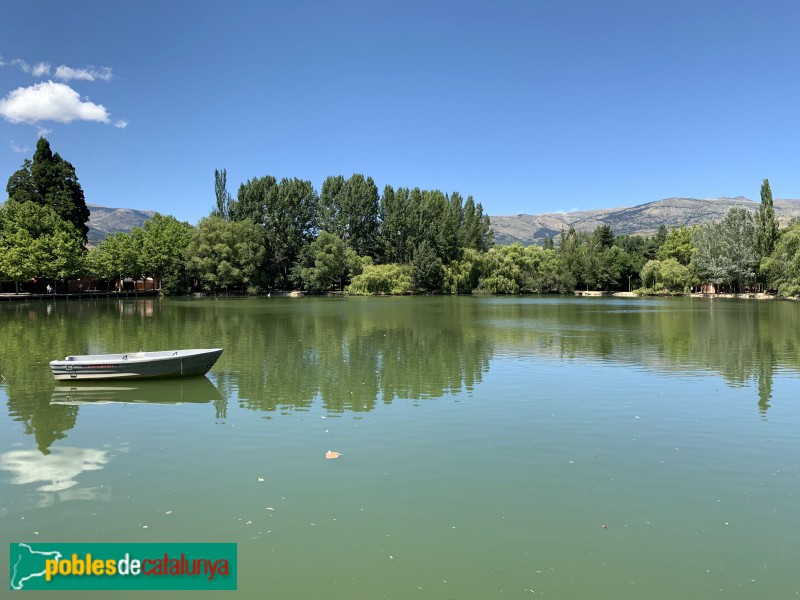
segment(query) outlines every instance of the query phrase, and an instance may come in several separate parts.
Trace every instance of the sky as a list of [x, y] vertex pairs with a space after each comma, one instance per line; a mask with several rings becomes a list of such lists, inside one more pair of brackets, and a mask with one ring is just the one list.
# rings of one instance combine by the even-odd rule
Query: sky
[[42, 133], [55, 151], [74, 165], [88, 203], [162, 212], [194, 224], [213, 210], [215, 169], [225, 169], [231, 195], [248, 179], [269, 175], [310, 180], [319, 192], [326, 176], [359, 173], [372, 177], [378, 186], [415, 187], [472, 195], [490, 215], [529, 214], [630, 206], [669, 197], [758, 197], [762, 179], [769, 178], [774, 198], [800, 198], [800, 3], [795, 0], [755, 2], [678, 0], [381, 1], [201, 1], [71, 2], [5, 2], [0, 23], [0, 181], [4, 182], [31, 156]]

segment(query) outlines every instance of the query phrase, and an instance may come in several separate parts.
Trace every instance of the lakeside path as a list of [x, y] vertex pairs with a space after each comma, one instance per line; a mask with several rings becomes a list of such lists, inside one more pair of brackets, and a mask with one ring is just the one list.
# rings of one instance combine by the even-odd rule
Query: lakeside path
[[0, 294], [0, 301], [19, 301], [42, 300], [70, 300], [87, 298], [91, 299], [96, 298], [121, 297], [150, 297], [159, 295], [159, 290], [148, 290], [146, 291], [91, 291], [76, 293], [57, 293], [53, 294], [27, 293], [4, 293]]

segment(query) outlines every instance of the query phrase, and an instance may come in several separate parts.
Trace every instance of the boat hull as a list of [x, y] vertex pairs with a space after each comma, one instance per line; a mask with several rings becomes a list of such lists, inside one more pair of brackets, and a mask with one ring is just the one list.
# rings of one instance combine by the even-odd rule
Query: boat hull
[[144, 352], [120, 354], [73, 356], [50, 362], [52, 374], [56, 380], [149, 379], [200, 376], [205, 375], [222, 353], [223, 349], [211, 349], [179, 350], [157, 352]]

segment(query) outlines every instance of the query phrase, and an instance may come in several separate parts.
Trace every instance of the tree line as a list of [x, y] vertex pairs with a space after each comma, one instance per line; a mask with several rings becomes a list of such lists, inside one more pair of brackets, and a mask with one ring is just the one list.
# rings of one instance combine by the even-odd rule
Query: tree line
[[242, 183], [234, 199], [228, 191], [226, 170], [215, 170], [215, 206], [196, 226], [159, 214], [129, 233], [113, 233], [94, 248], [86, 249], [88, 211], [73, 166], [52, 151], [46, 139], [40, 138], [35, 154], [8, 180], [8, 201], [0, 210], [0, 279], [21, 282], [39, 277], [60, 281], [83, 274], [111, 282], [118, 278], [150, 276], [161, 280], [164, 293], [179, 294], [200, 290], [212, 293], [254, 293], [274, 289], [301, 289], [311, 293], [388, 294], [423, 293], [465, 294], [568, 293], [578, 290], [606, 290], [682, 294], [712, 283], [718, 291], [772, 290], [786, 297], [800, 294], [800, 222], [779, 230], [768, 180], [763, 181], [758, 213], [735, 207], [722, 220], [694, 227], [662, 228], [653, 236], [616, 235], [607, 224], [590, 233], [566, 229], [540, 246], [494, 246], [489, 218], [471, 196], [416, 188], [385, 186], [381, 194], [371, 177], [360, 174], [327, 177], [318, 193], [309, 180], [263, 176]]

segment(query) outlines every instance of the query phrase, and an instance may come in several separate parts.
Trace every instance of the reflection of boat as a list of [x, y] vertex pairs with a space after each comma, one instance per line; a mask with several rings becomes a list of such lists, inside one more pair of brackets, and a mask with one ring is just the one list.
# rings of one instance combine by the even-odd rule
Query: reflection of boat
[[121, 379], [137, 379], [167, 377], [178, 377], [204, 375], [212, 367], [223, 351], [221, 348], [207, 349], [175, 350], [152, 352], [141, 352], [122, 354], [80, 355], [68, 356], [63, 360], [50, 361], [52, 372], [56, 380]]
[[182, 380], [142, 381], [133, 383], [121, 382], [85, 382], [67, 385], [56, 385], [53, 390], [50, 403], [61, 405], [74, 405], [86, 403], [138, 403], [161, 404], [206, 403], [223, 399], [220, 392], [208, 378], [193, 378]]

